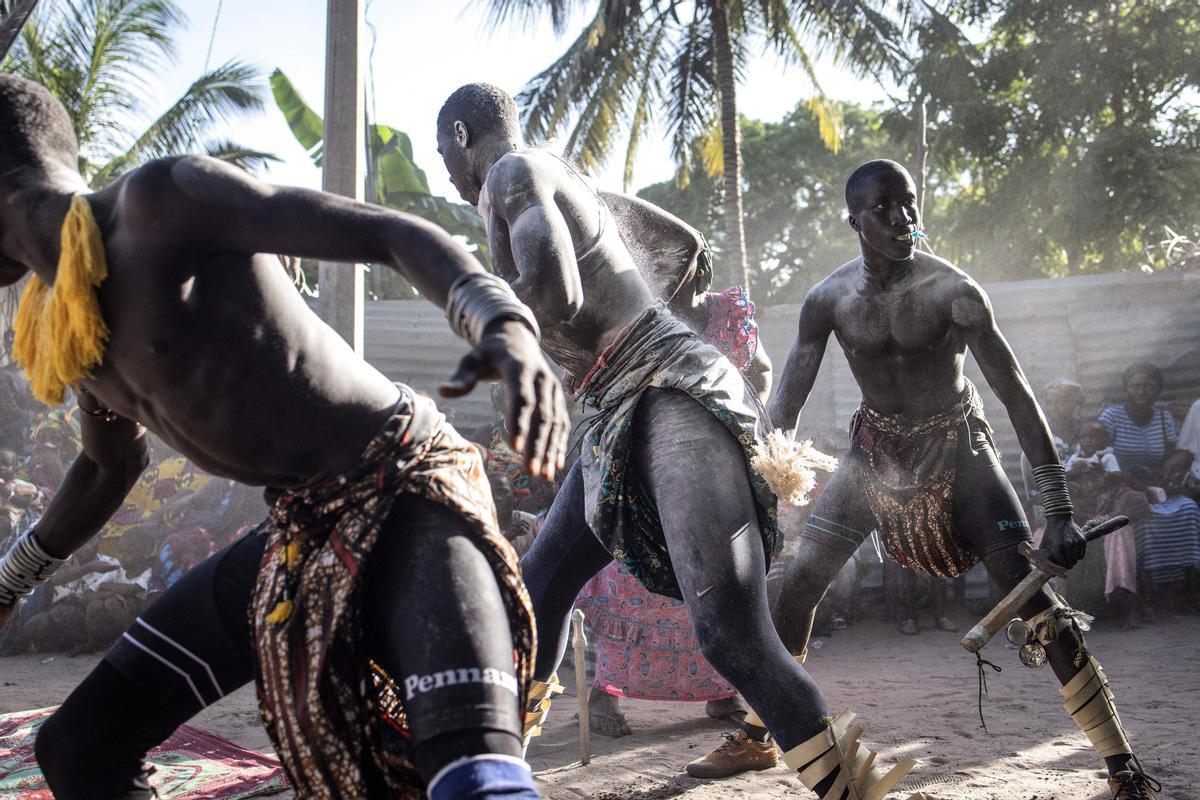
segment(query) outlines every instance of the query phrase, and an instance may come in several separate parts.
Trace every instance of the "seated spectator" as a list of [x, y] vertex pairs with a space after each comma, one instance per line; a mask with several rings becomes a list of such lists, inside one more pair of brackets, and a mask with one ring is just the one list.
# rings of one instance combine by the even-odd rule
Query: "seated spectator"
[[1135, 524], [1141, 574], [1147, 579], [1143, 591], [1143, 605], [1152, 616], [1167, 588], [1187, 580], [1195, 583], [1200, 565], [1200, 509], [1192, 499], [1176, 492], [1167, 491], [1191, 465], [1194, 454], [1178, 449], [1178, 428], [1169, 411], [1154, 406], [1163, 390], [1163, 376], [1155, 364], [1139, 363], [1128, 367], [1123, 375], [1126, 397], [1124, 403], [1106, 408], [1099, 417], [1107, 429], [1126, 485], [1136, 492], [1145, 492], [1150, 512]]
[[[1124, 487], [1120, 464], [1110, 444], [1108, 429], [1098, 421], [1081, 426], [1079, 446], [1064, 462], [1077, 522], [1082, 525], [1094, 518], [1122, 514], [1139, 521], [1149, 515], [1149, 507], [1143, 496]], [[1121, 623], [1123, 631], [1137, 627], [1137, 563], [1136, 538], [1131, 526], [1106, 536], [1103, 545], [1106, 564], [1105, 598]]]
[[132, 623], [144, 606], [150, 575], [147, 571], [135, 577], [128, 576], [118, 559], [98, 553], [98, 541], [93, 539], [73, 556], [47, 583], [39, 587], [24, 605], [16, 639], [6, 651], [11, 652], [62, 652], [74, 654], [104, 650]]
[[1200, 500], [1200, 400], [1196, 400], [1190, 407], [1181, 430], [1177, 446], [1179, 450], [1189, 452], [1193, 457], [1192, 464], [1182, 476], [1179, 482], [1179, 492], [1195, 500]]

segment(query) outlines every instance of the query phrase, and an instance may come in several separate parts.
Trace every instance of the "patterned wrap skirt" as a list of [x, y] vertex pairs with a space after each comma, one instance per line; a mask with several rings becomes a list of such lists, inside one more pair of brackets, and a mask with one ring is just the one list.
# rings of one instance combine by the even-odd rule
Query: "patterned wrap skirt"
[[402, 395], [390, 418], [365, 449], [356, 469], [301, 491], [272, 491], [269, 537], [251, 606], [259, 703], [264, 722], [296, 792], [304, 798], [362, 798], [368, 785], [386, 785], [392, 798], [425, 798], [424, 783], [406, 751], [408, 739], [400, 686], [368, 659], [362, 636], [361, 575], [396, 498], [405, 491], [442, 505], [466, 518], [496, 576], [511, 627], [521, 709], [526, 707], [535, 648], [532, 605], [520, 576], [516, 554], [498, 530], [493, 502], [479, 453], [451, 427], [433, 403], [401, 385]]
[[952, 515], [959, 446], [970, 447], [971, 428], [984, 434], [987, 446], [996, 451], [991, 429], [983, 415], [982, 403], [974, 386], [968, 380], [959, 401], [946, 410], [919, 421], [881, 413], [863, 403], [852, 419], [850, 429], [850, 458], [857, 463], [868, 502], [887, 552], [898, 563], [940, 578], [954, 578], [968, 571], [979, 558], [952, 526]]
[[776, 499], [760, 476], [749, 467], [760, 425], [760, 413], [753, 394], [732, 364], [713, 347], [702, 342], [698, 335], [660, 304], [644, 310], [604, 352], [590, 372], [579, 383], [578, 395], [587, 406], [599, 412], [583, 421], [586, 428], [581, 456], [586, 512], [591, 530], [622, 565], [651, 592], [682, 600], [666, 546], [659, 516], [636, 473], [632, 458], [634, 417], [643, 393], [650, 388], [676, 389], [689, 395], [715, 416], [743, 448], [768, 566], [780, 540]]

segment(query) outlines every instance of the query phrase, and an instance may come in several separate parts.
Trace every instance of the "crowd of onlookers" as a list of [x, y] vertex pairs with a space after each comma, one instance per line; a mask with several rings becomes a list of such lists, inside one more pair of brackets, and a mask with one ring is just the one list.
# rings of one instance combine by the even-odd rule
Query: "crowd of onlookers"
[[[1177, 608], [1200, 608], [1200, 461], [1200, 400], [1186, 408], [1161, 404], [1164, 377], [1153, 364], [1135, 364], [1124, 372], [1124, 397], [1089, 405], [1084, 387], [1073, 381], [1057, 380], [1044, 387], [1040, 398], [1068, 476], [1078, 523], [1115, 513], [1129, 516], [1134, 524], [1089, 549], [1088, 562], [1103, 559], [1104, 593], [1110, 614], [1125, 626], [1135, 626]], [[105, 530], [22, 605], [17, 622], [0, 635], [0, 654], [96, 650], [112, 642], [151, 600], [193, 566], [266, 516], [261, 491], [209, 476], [151, 437], [151, 464]], [[52, 409], [33, 402], [17, 369], [1, 367], [0, 371], [0, 549], [38, 520], [80, 448], [78, 414], [71, 402]], [[928, 621], [941, 630], [955, 629], [946, 610], [948, 594], [964, 595], [962, 578], [948, 584], [927, 579], [882, 559], [868, 541], [839, 577], [819, 610], [815, 633], [825, 636], [869, 612], [864, 598], [887, 596], [877, 607], [905, 633], [914, 634]], [[518, 455], [507, 446], [499, 393], [494, 423], [463, 432], [480, 446], [502, 528], [520, 553], [527, 549], [553, 499], [557, 485], [525, 473]], [[809, 507], [786, 512], [782, 520], [790, 539], [799, 530]], [[1034, 529], [1041, 527], [1040, 508], [1028, 480], [1025, 495]], [[864, 575], [876, 575], [872, 589], [885, 588], [885, 593], [864, 591]], [[789, 556], [786, 545], [778, 566]]]
[[[16, 620], [0, 634], [0, 656], [28, 652], [87, 652], [105, 648], [131, 624], [142, 609], [183, 574], [266, 515], [261, 491], [209, 476], [151, 436], [151, 461], [124, 503], [101, 533], [79, 551], [47, 582], [22, 603]], [[80, 449], [79, 413], [71, 401], [50, 409], [32, 400], [20, 371], [10, 366], [0, 368], [0, 499], [0, 553], [39, 519]]]
[[[1066, 469], [1077, 522], [1082, 525], [1095, 518], [1124, 514], [1132, 520], [1132, 526], [1104, 538], [1102, 548], [1089, 547], [1089, 558], [1104, 558], [1104, 593], [1110, 609], [1127, 628], [1152, 620], [1162, 612], [1200, 608], [1200, 482], [1200, 401], [1180, 406], [1160, 403], [1165, 377], [1155, 364], [1137, 362], [1123, 372], [1124, 396], [1103, 404], [1095, 416], [1084, 412], [1089, 406], [1084, 388], [1074, 381], [1055, 381], [1044, 387], [1042, 401], [1060, 457]], [[1027, 493], [1036, 521], [1039, 512], [1036, 493]]]

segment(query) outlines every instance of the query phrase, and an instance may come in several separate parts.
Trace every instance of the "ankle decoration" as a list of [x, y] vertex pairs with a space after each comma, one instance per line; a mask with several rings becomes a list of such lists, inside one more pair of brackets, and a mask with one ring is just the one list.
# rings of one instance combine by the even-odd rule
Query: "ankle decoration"
[[1075, 723], [1086, 735], [1099, 755], [1105, 758], [1132, 752], [1115, 707], [1114, 699], [1106, 676], [1095, 658], [1089, 656], [1081, 671], [1059, 691], [1064, 698], [1063, 708]]
[[532, 738], [540, 735], [552, 703], [553, 696], [564, 692], [564, 687], [558, 682], [556, 673], [546, 682], [534, 680], [529, 690], [529, 704], [525, 714], [523, 735], [522, 742], [523, 752], [527, 749]]
[[[827, 723], [827, 729], [783, 754], [783, 759], [790, 769], [799, 770], [799, 779], [808, 788], [813, 789], [836, 772], [834, 784], [821, 800], [839, 800], [844, 794], [850, 800], [882, 800], [917, 763], [913, 758], [905, 758], [885, 774], [874, 763], [877, 755], [858, 742], [863, 727], [852, 723], [856, 716], [853, 712], [847, 711]], [[910, 796], [908, 800], [922, 800], [923, 796], [918, 792]]]

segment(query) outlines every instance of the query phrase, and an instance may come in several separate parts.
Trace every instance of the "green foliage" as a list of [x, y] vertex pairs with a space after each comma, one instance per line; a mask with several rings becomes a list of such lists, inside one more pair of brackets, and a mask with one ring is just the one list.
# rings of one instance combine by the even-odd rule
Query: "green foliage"
[[[686, 185], [697, 163], [692, 149], [716, 126], [719, 99], [716, 57], [713, 44], [713, 5], [720, 0], [598, 0], [592, 19], [558, 59], [532, 79], [517, 96], [527, 137], [533, 142], [555, 137], [570, 120], [573, 124], [567, 135], [565, 154], [588, 170], [595, 170], [614, 152], [620, 131], [628, 131], [624, 151], [626, 185], [637, 148], [654, 121], [662, 122], [670, 138], [680, 186]], [[812, 63], [824, 54], [862, 74], [899, 70], [902, 28], [880, 10], [887, 4], [860, 0], [726, 0], [736, 77], [741, 81], [751, 53], [766, 48], [800, 70], [818, 99], [809, 109], [823, 124], [825, 142], [837, 141], [837, 120], [823, 97]], [[547, 13], [560, 33], [573, 12], [593, 5], [582, 0], [479, 0], [489, 5], [494, 24], [514, 20], [528, 25]], [[708, 175], [720, 172], [720, 160], [708, 160]], [[913, 3], [898, 4], [905, 15]]]
[[[370, 158], [368, 177], [373, 195], [370, 199], [382, 205], [427, 219], [453, 234], [463, 238], [474, 247], [476, 256], [487, 265], [489, 261], [487, 234], [482, 219], [474, 208], [465, 204], [452, 202], [431, 193], [426, 175], [415, 163], [411, 141], [406, 133], [385, 125], [371, 124], [369, 128]], [[305, 101], [284, 73], [276, 68], [269, 79], [277, 105], [297, 140], [306, 150], [317, 166], [321, 164], [324, 131], [323, 120]], [[370, 291], [376, 299], [414, 296], [414, 290], [393, 270], [378, 267], [372, 271]]]
[[210, 135], [215, 126], [263, 107], [258, 70], [239, 61], [228, 62], [199, 77], [175, 103], [138, 134], [132, 129], [149, 101], [149, 89], [164, 66], [175, 59], [174, 36], [186, 18], [173, 0], [44, 0], [24, 28], [2, 69], [45, 85], [66, 106], [81, 146], [80, 172], [95, 187], [103, 186], [144, 161], [163, 156], [199, 152], [250, 168], [257, 168], [275, 157]]
[[1194, 101], [1200, 86], [1200, 5], [1191, 0], [1020, 0], [1006, 3], [974, 3], [975, 20], [988, 23], [988, 35], [978, 47], [924, 52], [913, 72], [928, 85], [933, 124], [930, 134], [933, 161], [961, 174], [936, 202], [945, 209], [942, 253], [980, 277], [1023, 277], [1138, 268], [1141, 251], [1160, 239], [1165, 229], [1189, 230], [1200, 216], [1200, 110]]
[[[761, 303], [798, 302], [816, 281], [858, 254], [857, 238], [846, 222], [844, 183], [850, 172], [864, 161], [881, 157], [907, 160], [884, 126], [880, 112], [849, 104], [837, 107], [845, 126], [841, 149], [836, 154], [824, 145], [819, 124], [802, 100], [782, 121], [769, 123], [743, 118], [741, 123], [745, 164], [744, 217], [750, 262], [757, 267], [751, 271], [752, 295]], [[643, 188], [638, 195], [676, 214], [709, 235], [721, 229], [723, 208], [718, 183], [701, 173], [684, 189], [669, 181]], [[724, 288], [735, 280], [717, 254], [715, 288]]]

